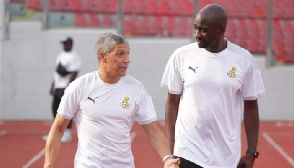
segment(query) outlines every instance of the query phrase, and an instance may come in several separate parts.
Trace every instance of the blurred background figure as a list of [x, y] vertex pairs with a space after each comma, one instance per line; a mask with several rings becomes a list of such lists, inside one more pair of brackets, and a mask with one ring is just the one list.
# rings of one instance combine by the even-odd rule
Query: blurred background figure
[[[81, 67], [81, 61], [79, 55], [74, 51], [73, 50], [73, 40], [71, 37], [67, 37], [60, 42], [63, 46], [63, 50], [58, 56], [55, 63], [56, 65], [56, 70], [53, 75], [53, 81], [50, 88], [50, 93], [53, 97], [52, 106], [52, 110], [54, 118], [55, 118], [61, 99], [64, 93], [65, 88], [74, 80], [75, 80], [79, 71]], [[71, 120], [68, 125], [61, 140], [63, 142], [71, 142], [72, 140], [71, 130], [72, 126], [72, 120]], [[48, 135], [44, 135], [46, 136], [43, 136], [43, 140], [47, 140]]]

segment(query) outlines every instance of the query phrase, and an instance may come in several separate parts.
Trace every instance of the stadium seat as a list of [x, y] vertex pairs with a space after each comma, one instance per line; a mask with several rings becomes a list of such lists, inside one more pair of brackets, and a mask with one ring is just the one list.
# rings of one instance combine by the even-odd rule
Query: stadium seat
[[131, 6], [132, 4], [131, 14], [138, 14], [140, 15], [145, 14], [146, 9], [145, 4], [143, 0], [131, 0], [132, 2]]
[[148, 21], [149, 23], [148, 19], [149, 19], [147, 15], [143, 15], [135, 17], [135, 21], [133, 22], [135, 30], [135, 34], [138, 36], [146, 36], [148, 33], [148, 27], [147, 25], [149, 24]]
[[231, 18], [247, 18], [250, 14], [251, 7], [250, 7], [248, 2], [246, 1], [248, 0], [241, 0], [237, 1], [231, 1], [231, 5], [235, 7], [231, 8], [231, 12], [232, 14], [228, 16]]
[[124, 1], [123, 2], [123, 12], [125, 15], [128, 14], [126, 15], [131, 14], [132, 9], [133, 7], [132, 8], [132, 4], [131, 0], [126, 0]]
[[98, 16], [96, 14], [92, 13], [90, 13], [89, 15], [88, 13], [88, 18], [89, 22], [88, 26], [91, 27], [99, 27], [100, 26], [100, 22]]
[[248, 38], [257, 39], [261, 38], [260, 37], [260, 32], [261, 30], [259, 28], [259, 24], [257, 20], [258, 19], [248, 19], [248, 21], [246, 25], [247, 34]]
[[79, 1], [77, 0], [49, 0], [49, 7], [50, 11], [61, 12], [76, 12], [78, 9], [80, 5]]
[[273, 3], [273, 15], [274, 19], [293, 19], [294, 17], [294, 1], [290, 0], [274, 0]]
[[79, 0], [67, 0], [68, 2], [68, 11], [73, 12], [79, 12], [80, 7], [81, 5], [81, 1]]
[[188, 18], [190, 17], [184, 16], [177, 18], [175, 22], [175, 25], [182, 25], [180, 26], [175, 26], [172, 30], [172, 36], [175, 37], [192, 37], [193, 26], [191, 26], [192, 24]]
[[156, 14], [159, 15], [169, 15], [170, 10], [168, 5], [168, 1], [166, 0], [159, 0], [157, 3], [157, 9]]
[[292, 0], [284, 0], [285, 4], [286, 2], [286, 7], [285, 14], [287, 19], [295, 20], [294, 19], [294, 1]]
[[75, 26], [80, 27], [87, 27], [87, 22], [85, 18], [84, 14], [80, 13], [76, 13], [75, 12], [74, 17]]
[[176, 1], [168, 1], [169, 10], [168, 14], [169, 12], [169, 15], [174, 16], [181, 16], [182, 14], [182, 10], [181, 6], [177, 5], [179, 4], [174, 2]]
[[152, 15], [150, 19], [149, 29], [149, 33], [150, 31], [151, 35], [155, 36], [156, 35], [161, 35], [162, 29], [163, 31], [162, 24], [162, 16], [160, 16]]
[[236, 39], [236, 43], [242, 47], [245, 48], [247, 48], [247, 42], [246, 44], [247, 35], [246, 24], [246, 20], [244, 19], [237, 19], [235, 23]]
[[236, 37], [235, 24], [235, 20], [233, 19], [228, 19], [227, 28], [225, 34], [225, 39], [226, 37], [229, 41], [234, 42], [234, 41]]
[[26, 3], [26, 7], [29, 9], [38, 11], [42, 11], [43, 7], [43, 3], [42, 2], [44, 1], [40, 0], [27, 0], [25, 1]]
[[77, 9], [76, 8], [76, 12], [81, 12], [88, 13], [93, 12], [92, 9], [94, 5], [94, 1], [88, 0], [78, 0], [78, 5], [79, 5]]
[[118, 0], [107, 0], [103, 3], [105, 3], [106, 11], [106, 12], [110, 14], [114, 14], [118, 12], [118, 2], [117, 4]]
[[184, 0], [182, 1], [177, 1], [179, 2], [179, 6], [182, 8], [182, 12], [183, 16], [192, 16], [193, 14], [193, 9], [194, 11], [193, 4], [194, 6], [193, 1], [190, 1]]
[[145, 14], [150, 15], [156, 15], [157, 11], [157, 1], [155, 0], [146, 0], [144, 1], [146, 9], [145, 10]]
[[162, 24], [162, 32], [163, 34], [161, 35], [166, 36], [172, 36], [173, 34], [172, 32], [175, 27], [175, 18], [172, 16], [168, 16], [164, 18]]
[[128, 20], [127, 18], [129, 17], [124, 17], [123, 24], [123, 31], [125, 36], [131, 36], [135, 35], [134, 20], [134, 18], [133, 20], [130, 16]]
[[66, 5], [65, 2], [66, 1], [54, 0], [49, 0], [49, 7], [50, 11], [61, 12], [66, 10], [64, 9]]
[[107, 13], [107, 5], [105, 0], [86, 0], [87, 2], [87, 4], [84, 4], [88, 6], [86, 7], [90, 9], [90, 11], [100, 13]]
[[283, 9], [284, 11], [282, 0], [273, 0], [273, 10], [272, 8], [273, 12], [273, 18], [276, 19], [282, 18], [284, 17], [284, 13]]
[[103, 14], [102, 17], [103, 22], [102, 20], [102, 26], [105, 27], [114, 27], [115, 25], [114, 26], [114, 21], [111, 14]]

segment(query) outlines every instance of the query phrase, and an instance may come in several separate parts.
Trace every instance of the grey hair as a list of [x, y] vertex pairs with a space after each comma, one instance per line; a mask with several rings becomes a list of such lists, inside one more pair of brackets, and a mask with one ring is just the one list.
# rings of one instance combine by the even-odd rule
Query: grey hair
[[96, 43], [95, 48], [96, 54], [102, 52], [106, 54], [108, 54], [112, 52], [116, 45], [122, 44], [124, 43], [128, 43], [128, 41], [122, 36], [118, 34], [112, 33], [103, 33], [98, 39]]

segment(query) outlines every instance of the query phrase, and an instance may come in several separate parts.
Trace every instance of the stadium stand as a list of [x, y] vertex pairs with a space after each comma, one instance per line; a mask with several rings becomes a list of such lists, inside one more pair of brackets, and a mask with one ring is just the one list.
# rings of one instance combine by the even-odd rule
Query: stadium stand
[[[124, 17], [123, 22], [124, 34], [128, 36], [153, 36], [184, 37], [191, 37], [193, 26], [193, 0], [123, 0], [123, 9]], [[222, 5], [228, 12], [229, 21], [226, 34], [226, 38], [238, 44], [243, 47], [247, 48], [254, 53], [266, 53], [267, 27], [267, 12], [268, 0], [241, 0], [237, 1], [227, 0], [198, 0], [198, 10], [209, 3], [216, 3]], [[114, 27], [116, 22], [115, 16], [118, 9], [118, 0], [49, 0], [51, 15], [55, 13], [66, 13], [63, 15], [74, 15], [66, 17], [60, 17], [56, 19], [49, 19], [54, 21], [53, 25], [57, 24], [60, 22], [66, 25], [73, 25], [77, 27]], [[290, 0], [273, 0], [273, 37], [272, 44], [274, 53], [278, 62], [289, 63], [294, 63], [294, 1]], [[43, 0], [11, 0], [11, 4], [25, 4], [26, 9], [37, 13], [42, 12], [43, 4]], [[14, 13], [19, 14], [22, 12], [16, 11]], [[13, 9], [24, 7], [17, 6]]]

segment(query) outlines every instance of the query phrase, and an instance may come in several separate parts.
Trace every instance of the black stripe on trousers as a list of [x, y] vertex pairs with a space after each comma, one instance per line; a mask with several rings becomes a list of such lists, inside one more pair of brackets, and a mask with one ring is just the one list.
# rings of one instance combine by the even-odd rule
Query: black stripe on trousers
[[180, 161], [178, 165], [179, 168], [204, 168], [192, 162], [181, 157], [175, 156], [173, 157], [178, 158], [180, 158]]

